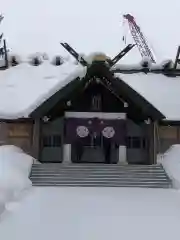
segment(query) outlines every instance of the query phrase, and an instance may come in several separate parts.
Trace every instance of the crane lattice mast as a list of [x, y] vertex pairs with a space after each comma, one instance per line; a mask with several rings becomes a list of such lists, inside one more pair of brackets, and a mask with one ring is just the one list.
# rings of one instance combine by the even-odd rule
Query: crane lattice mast
[[[0, 16], [0, 25], [4, 17], [1, 15]], [[0, 44], [3, 37], [3, 33], [1, 34], [0, 35]]]
[[151, 51], [145, 38], [140, 28], [137, 24], [134, 17], [132, 15], [128, 14], [122, 16], [128, 21], [128, 22], [131, 33], [132, 36], [137, 46], [142, 57], [148, 57], [151, 61], [151, 62], [155, 63], [155, 59], [152, 52]]

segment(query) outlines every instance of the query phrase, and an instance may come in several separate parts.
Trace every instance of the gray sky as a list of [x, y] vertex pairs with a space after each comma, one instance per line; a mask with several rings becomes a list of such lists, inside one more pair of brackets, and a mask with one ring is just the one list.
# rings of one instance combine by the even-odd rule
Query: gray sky
[[[180, 0], [174, 0], [169, 1], [161, 0], [153, 0], [149, 1], [139, 0], [90, 0], [92, 1], [81, 0], [1, 0], [1, 11], [5, 18], [0, 29], [3, 30], [8, 42], [8, 46], [16, 53], [26, 54], [38, 51], [45, 51], [52, 54], [64, 51], [59, 44], [60, 41], [66, 41], [72, 45], [78, 52], [88, 53], [94, 51], [101, 51], [106, 53], [111, 56], [115, 55], [118, 51], [124, 47], [122, 40], [124, 29], [122, 26], [122, 14], [129, 13], [134, 15], [143, 32], [147, 38], [156, 55], [158, 61], [167, 58], [174, 58], [176, 53], [177, 46], [180, 45], [180, 29], [179, 25], [180, 19]], [[127, 62], [135, 62], [141, 59], [140, 55], [137, 50], [134, 50], [123, 60]], [[128, 39], [132, 41], [128, 32]]]

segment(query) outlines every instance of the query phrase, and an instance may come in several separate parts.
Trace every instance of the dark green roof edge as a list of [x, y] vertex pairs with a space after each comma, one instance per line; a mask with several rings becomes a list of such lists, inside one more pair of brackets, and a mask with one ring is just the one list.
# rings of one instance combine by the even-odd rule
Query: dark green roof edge
[[66, 99], [67, 96], [78, 87], [81, 85], [83, 80], [78, 77], [77, 78], [73, 80], [66, 85], [64, 87], [57, 91], [57, 92], [44, 102], [30, 114], [30, 117], [33, 118], [42, 118], [54, 105], [58, 103], [58, 101], [63, 100], [61, 99]]
[[140, 106], [145, 114], [150, 116], [149, 117], [153, 120], [161, 120], [165, 118], [165, 116], [153, 105], [148, 101], [141, 95], [132, 88], [120, 78], [119, 77], [114, 79], [118, 80], [116, 82], [117, 86], [118, 85], [122, 92], [125, 96], [129, 96], [130, 100], [130, 101], [135, 103], [135, 105]]
[[57, 92], [42, 104], [30, 114], [31, 119], [32, 118], [41, 118], [47, 114], [59, 101], [63, 100], [68, 101], [68, 98], [70, 94], [74, 91], [76, 91], [76, 89], [83, 88], [88, 80], [90, 78], [95, 75], [95, 76], [102, 77], [107, 77], [107, 78], [118, 91], [122, 97], [126, 98], [127, 99], [132, 103], [133, 103], [143, 110], [143, 111], [146, 115], [147, 116], [153, 120], [161, 120], [165, 118], [165, 116], [157, 109], [143, 97], [138, 93], [122, 80], [119, 78], [115, 78], [113, 72], [109, 70], [107, 66], [103, 65], [103, 63], [99, 64], [100, 63], [96, 64], [92, 64], [89, 68], [86, 75], [83, 79], [77, 78], [73, 80]]

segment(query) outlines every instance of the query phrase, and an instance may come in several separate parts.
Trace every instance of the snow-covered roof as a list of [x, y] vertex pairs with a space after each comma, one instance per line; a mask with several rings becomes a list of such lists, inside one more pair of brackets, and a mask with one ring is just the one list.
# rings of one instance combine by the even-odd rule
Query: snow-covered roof
[[[86, 67], [83, 67], [79, 64], [74, 64], [74, 62], [68, 61], [64, 61], [63, 65], [57, 66], [53, 65], [51, 61], [47, 60], [42, 62], [39, 66], [34, 66], [27, 62], [22, 62], [18, 65], [14, 67], [10, 67], [9, 69], [0, 71], [0, 119], [11, 119], [26, 118], [44, 102], [77, 77], [83, 78], [86, 73]], [[115, 73], [115, 75], [121, 79], [142, 96], [166, 117], [167, 120], [180, 120], [180, 77], [167, 77], [163, 74], [147, 73], [149, 74], [141, 73]], [[129, 70], [126, 66], [125, 69]]]
[[81, 67], [80, 65], [76, 65], [70, 62], [66, 62], [59, 66], [53, 66], [49, 61], [45, 61], [38, 66], [33, 66], [28, 63], [22, 63], [16, 66], [0, 72], [0, 119], [16, 119], [25, 117], [25, 118], [29, 116], [29, 114], [55, 93], [71, 81], [78, 77], [84, 77], [86, 73], [86, 68]]
[[180, 121], [180, 77], [168, 77], [162, 74], [158, 74], [150, 73], [146, 74], [142, 73], [124, 74], [120, 73], [116, 73], [115, 75], [120, 78], [137, 92], [141, 95], [148, 101], [156, 108], [165, 116], [166, 116], [166, 120], [176, 121]]

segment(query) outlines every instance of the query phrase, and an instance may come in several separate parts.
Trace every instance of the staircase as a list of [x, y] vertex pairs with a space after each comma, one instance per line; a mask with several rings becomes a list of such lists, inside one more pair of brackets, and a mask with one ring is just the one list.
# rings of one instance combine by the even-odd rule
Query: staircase
[[171, 188], [171, 182], [161, 165], [155, 165], [151, 166], [143, 165], [120, 165], [112, 164], [114, 165], [94, 164], [71, 164], [67, 165], [61, 164], [54, 164], [48, 163], [44, 164], [33, 164], [30, 178], [34, 186], [59, 186], [82, 187], [134, 187], [157, 188]]

